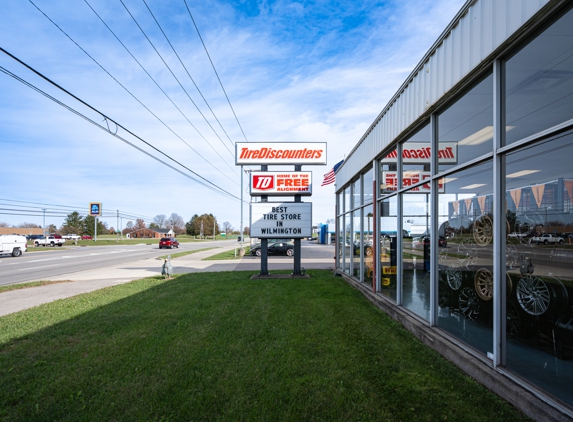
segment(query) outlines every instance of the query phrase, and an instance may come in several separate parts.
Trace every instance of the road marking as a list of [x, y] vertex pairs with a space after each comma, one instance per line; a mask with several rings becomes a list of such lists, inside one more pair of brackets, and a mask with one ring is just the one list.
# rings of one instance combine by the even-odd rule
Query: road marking
[[[61, 264], [58, 263], [58, 264], [47, 265], [38, 267], [34, 267], [34, 270], [42, 268], [52, 267], [56, 266], [60, 266]], [[26, 268], [24, 269], [18, 269], [18, 271], [27, 271], [30, 269]]]

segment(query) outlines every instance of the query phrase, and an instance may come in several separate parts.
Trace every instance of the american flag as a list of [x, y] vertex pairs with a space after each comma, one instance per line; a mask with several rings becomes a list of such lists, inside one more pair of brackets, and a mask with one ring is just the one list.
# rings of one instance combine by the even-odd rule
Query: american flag
[[342, 164], [344, 160], [341, 160], [341, 161], [334, 165], [334, 166], [328, 173], [324, 174], [324, 178], [321, 187], [335, 182], [335, 174], [338, 169]]

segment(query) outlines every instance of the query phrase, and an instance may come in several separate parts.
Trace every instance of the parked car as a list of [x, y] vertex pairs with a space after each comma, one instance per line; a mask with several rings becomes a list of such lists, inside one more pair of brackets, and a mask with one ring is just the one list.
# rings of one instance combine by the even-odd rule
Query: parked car
[[93, 239], [91, 235], [82, 235], [81, 238], [83, 240], [91, 240]]
[[56, 239], [62, 239], [62, 235], [56, 233], [52, 233], [48, 235], [51, 236], [55, 238]]
[[81, 238], [81, 236], [74, 234], [66, 234], [68, 235], [64, 235], [63, 238], [69, 240], [80, 240]]
[[21, 235], [0, 235], [0, 254], [10, 254], [14, 257], [19, 257], [22, 253], [27, 251], [27, 245], [25, 236]]
[[47, 237], [42, 236], [44, 237], [34, 240], [34, 246], [38, 247], [39, 246], [44, 246], [42, 247], [49, 246], [53, 247], [56, 246], [60, 247], [65, 243], [65, 239], [57, 238], [53, 236], [45, 236]]
[[173, 247], [179, 248], [179, 244], [178, 240], [172, 237], [167, 237], [165, 238], [161, 238], [159, 244], [159, 249], [166, 248], [172, 249]]
[[564, 239], [562, 237], [558, 237], [551, 234], [544, 234], [540, 236], [535, 236], [530, 239], [530, 242], [538, 244], [542, 243], [545, 244], [555, 244], [557, 243], [562, 244], [564, 243]]
[[26, 238], [28, 240], [33, 240], [43, 238], [43, 235], [39, 234], [30, 234], [32, 235], [27, 235]]
[[508, 233], [507, 237], [512, 238], [524, 238], [528, 236], [528, 234], [527, 233], [523, 233], [513, 232], [509, 234]]
[[[283, 242], [269, 243], [267, 249], [268, 254], [285, 254], [288, 256], [294, 256], [294, 244], [290, 242], [281, 241]], [[251, 255], [255, 255], [260, 257], [262, 255], [261, 244], [252, 246], [250, 251]]]
[[[418, 242], [424, 245], [430, 245], [431, 240], [429, 236], [421, 236], [423, 237], [419, 238]], [[447, 247], [447, 241], [445, 237], [443, 236], [439, 236], [438, 241], [438, 246], [441, 247]], [[413, 243], [417, 240], [414, 238]]]

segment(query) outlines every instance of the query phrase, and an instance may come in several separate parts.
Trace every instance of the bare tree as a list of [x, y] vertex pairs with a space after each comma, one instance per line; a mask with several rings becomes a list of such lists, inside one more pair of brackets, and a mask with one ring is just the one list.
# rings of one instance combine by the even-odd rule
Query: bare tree
[[169, 218], [168, 221], [168, 227], [166, 228], [172, 228], [175, 233], [178, 234], [185, 233], [186, 229], [185, 223], [182, 217], [175, 213], [172, 213]]
[[25, 222], [18, 225], [19, 228], [39, 228], [42, 227], [34, 223], [29, 223]]
[[226, 236], [228, 235], [228, 233], [232, 232], [233, 228], [230, 222], [226, 221], [224, 222], [223, 222], [222, 226]]
[[167, 224], [167, 219], [166, 215], [160, 214], [162, 215], [156, 215], [153, 220], [153, 221], [157, 226], [157, 228], [162, 229], [166, 228]]
[[7, 228], [11, 227], [10, 226], [9, 224], [4, 222], [0, 222], [0, 227]]

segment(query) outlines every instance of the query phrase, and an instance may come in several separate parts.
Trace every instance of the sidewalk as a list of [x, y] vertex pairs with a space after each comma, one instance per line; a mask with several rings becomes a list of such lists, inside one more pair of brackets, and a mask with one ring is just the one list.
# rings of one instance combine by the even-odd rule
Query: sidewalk
[[[125, 283], [139, 279], [161, 275], [163, 261], [155, 258], [150, 258], [142, 260], [103, 268], [72, 273], [62, 276], [41, 279], [49, 281], [68, 281], [60, 283], [8, 291], [0, 294], [0, 316], [6, 315], [46, 303], [93, 291], [110, 286]], [[250, 271], [257, 275], [260, 270], [260, 259], [250, 256], [246, 256], [242, 259], [214, 261], [202, 261], [202, 259], [227, 251], [237, 249], [236, 245], [233, 247], [218, 248], [199, 252], [172, 259], [173, 273], [178, 274], [199, 272]], [[333, 259], [302, 259], [301, 266], [306, 269], [331, 269], [334, 263]], [[293, 260], [282, 257], [275, 258], [269, 257], [269, 270], [293, 270]]]

